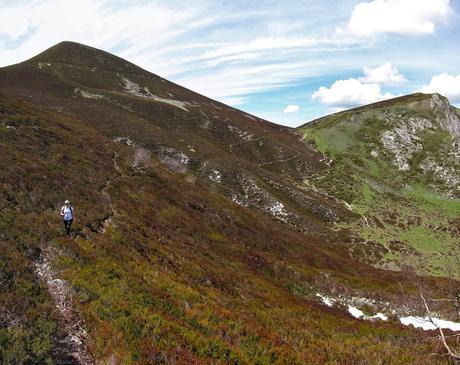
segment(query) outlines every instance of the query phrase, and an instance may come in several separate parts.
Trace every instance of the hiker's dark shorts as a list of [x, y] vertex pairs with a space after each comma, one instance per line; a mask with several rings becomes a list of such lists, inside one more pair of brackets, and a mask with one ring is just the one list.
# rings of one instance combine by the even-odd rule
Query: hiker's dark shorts
[[71, 220], [64, 220], [64, 225], [66, 232], [67, 235], [70, 236], [71, 226], [73, 222], [73, 219], [69, 219]]

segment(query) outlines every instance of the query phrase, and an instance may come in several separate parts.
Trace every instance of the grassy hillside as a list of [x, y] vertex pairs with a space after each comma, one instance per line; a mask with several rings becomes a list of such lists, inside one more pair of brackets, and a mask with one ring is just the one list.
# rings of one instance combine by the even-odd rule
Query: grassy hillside
[[[170, 172], [153, 159], [133, 168], [134, 149], [108, 140], [83, 123], [34, 109], [15, 99], [1, 97], [3, 182], [1, 191], [2, 307], [13, 312], [3, 318], [11, 320], [0, 331], [4, 364], [60, 362], [56, 348], [59, 344], [60, 319], [42, 284], [38, 285], [34, 273], [34, 266], [41, 252], [52, 252], [52, 262], [60, 278], [67, 280], [75, 291], [74, 304], [84, 320], [91, 340], [88, 345], [91, 353], [98, 361], [140, 364], [163, 363], [343, 363], [376, 362], [384, 356], [394, 363], [424, 363], [424, 353], [430, 348], [412, 332], [393, 325], [375, 324], [354, 320], [337, 310], [327, 310], [315, 304], [314, 295], [324, 284], [320, 278], [327, 274], [329, 283], [363, 293], [377, 286], [384, 296], [394, 294], [398, 277], [378, 272], [322, 246], [318, 239], [290, 230], [286, 226], [237, 205], [197, 183], [187, 183], [185, 174], [179, 175]], [[76, 208], [76, 237], [72, 240], [64, 239], [57, 211], [64, 197], [69, 197]], [[111, 204], [103, 192], [108, 180], [112, 181], [108, 192]], [[102, 232], [104, 220], [111, 216], [111, 220]], [[410, 350], [394, 345], [405, 344]]]
[[449, 105], [446, 99], [436, 94], [431, 95], [415, 94], [408, 96], [329, 116], [305, 125], [300, 129], [304, 135], [304, 140], [314, 145], [332, 160], [328, 169], [312, 177], [309, 182], [346, 202], [361, 218], [343, 225], [358, 233], [350, 250], [354, 256], [386, 268], [399, 269], [403, 263], [416, 267], [423, 274], [446, 275], [456, 263], [458, 249], [460, 205], [459, 132], [460, 124], [458, 111]]
[[[329, 293], [342, 298], [372, 298], [395, 306], [416, 308], [416, 288], [404, 273], [381, 270], [352, 258], [344, 248], [354, 241], [363, 210], [377, 198], [372, 188], [364, 188], [361, 200], [347, 200], [362, 209], [352, 212], [325, 187], [323, 192], [316, 179], [304, 184], [306, 175], [329, 182], [335, 171], [315, 148], [304, 144], [296, 131], [268, 123], [200, 96], [105, 53], [79, 45], [64, 43], [22, 64], [0, 70], [0, 180], [0, 358], [3, 364], [381, 364], [383, 359], [392, 364], [441, 364], [444, 358], [428, 356], [434, 351], [441, 351], [416, 330], [401, 326], [394, 313], [386, 323], [352, 319], [345, 304], [327, 308], [318, 298], [317, 293]], [[75, 208], [74, 238], [66, 239], [58, 212], [65, 198], [70, 198]], [[444, 295], [448, 281], [426, 277], [419, 280], [436, 294]], [[455, 215], [456, 206], [443, 199], [446, 214]], [[437, 196], [423, 204], [437, 212]], [[421, 232], [407, 232], [409, 240]], [[425, 195], [424, 190], [413, 190], [413, 194]], [[339, 189], [333, 193], [346, 199]]]

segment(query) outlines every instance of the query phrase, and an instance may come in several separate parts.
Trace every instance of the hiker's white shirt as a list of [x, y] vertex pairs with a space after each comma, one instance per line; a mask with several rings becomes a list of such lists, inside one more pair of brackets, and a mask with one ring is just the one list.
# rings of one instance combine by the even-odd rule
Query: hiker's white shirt
[[64, 215], [64, 219], [65, 221], [69, 221], [69, 220], [73, 219], [72, 209], [71, 207], [63, 206], [62, 210], [63, 210]]

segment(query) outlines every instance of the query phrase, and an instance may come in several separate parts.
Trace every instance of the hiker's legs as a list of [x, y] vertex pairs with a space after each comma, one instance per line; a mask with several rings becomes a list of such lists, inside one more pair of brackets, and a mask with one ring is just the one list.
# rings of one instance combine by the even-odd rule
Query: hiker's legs
[[64, 225], [66, 232], [67, 236], [70, 236], [71, 231], [71, 227], [73, 220], [67, 220], [69, 221], [64, 220]]

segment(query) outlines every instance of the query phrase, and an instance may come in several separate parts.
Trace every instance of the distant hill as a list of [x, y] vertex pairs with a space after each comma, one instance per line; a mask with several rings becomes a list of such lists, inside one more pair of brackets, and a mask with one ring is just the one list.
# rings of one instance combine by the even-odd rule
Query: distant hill
[[304, 134], [304, 140], [316, 147], [331, 159], [330, 167], [311, 178], [310, 183], [321, 188], [323, 192], [345, 200], [355, 213], [361, 214], [362, 218], [348, 225], [357, 234], [353, 241], [358, 243], [352, 249], [353, 255], [381, 267], [399, 269], [402, 264], [410, 264], [424, 274], [446, 275], [457, 263], [460, 228], [460, 111], [449, 104], [448, 100], [440, 95], [413, 94], [320, 118], [299, 128]]

